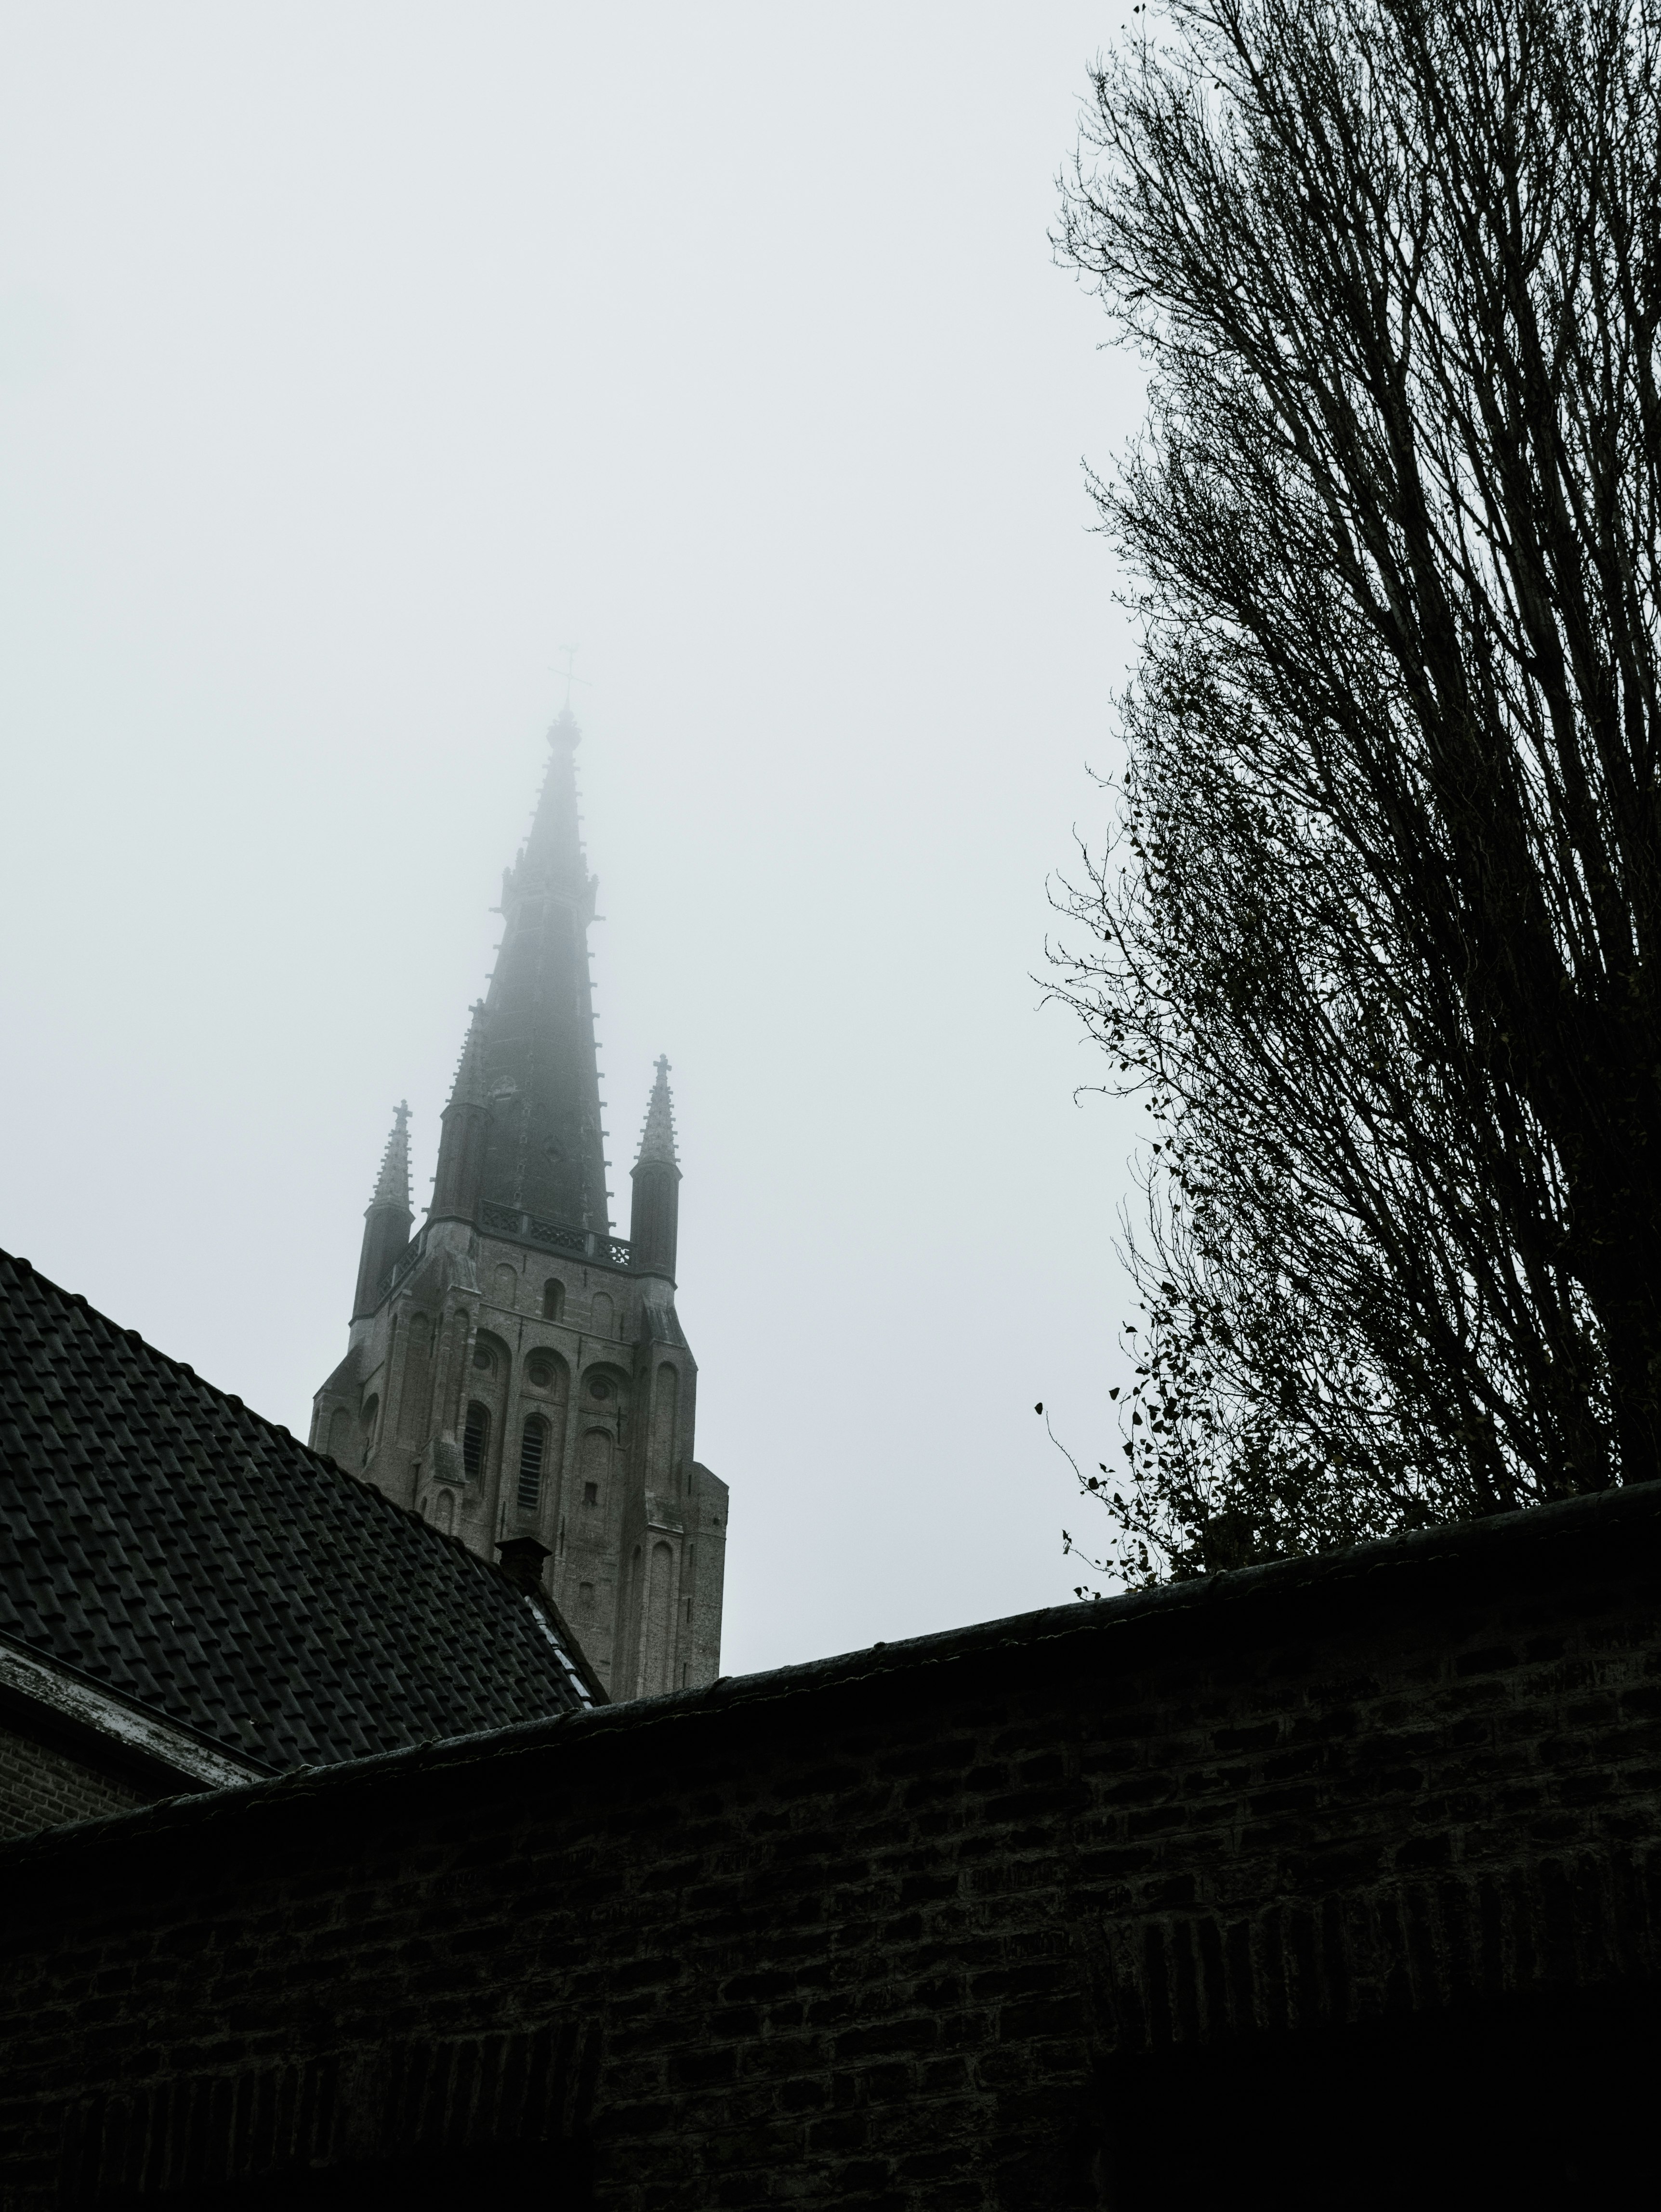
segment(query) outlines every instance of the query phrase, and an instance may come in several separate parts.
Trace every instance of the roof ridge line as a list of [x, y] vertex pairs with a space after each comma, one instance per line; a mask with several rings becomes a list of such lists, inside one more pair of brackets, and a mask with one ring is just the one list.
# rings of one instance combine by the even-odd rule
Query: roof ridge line
[[1195, 1619], [1255, 1618], [1263, 1600], [1319, 1598], [1344, 1584], [1365, 1584], [1385, 1596], [1376, 1577], [1394, 1570], [1430, 1574], [1482, 1561], [1525, 1538], [1542, 1547], [1568, 1526], [1596, 1537], [1610, 1517], [1661, 1520], [1661, 1486], [1644, 1483], [1596, 1492], [1287, 1561], [1237, 1570], [1095, 1602], [1078, 1601], [815, 1660], [587, 1710], [576, 1710], [420, 1742], [323, 1765], [296, 1767], [274, 1778], [113, 1814], [65, 1829], [43, 1831], [0, 1843], [0, 1873], [98, 1847], [108, 1838], [150, 1842], [198, 1820], [252, 1810], [282, 1790], [289, 1805], [398, 1777], [458, 1775], [496, 1753], [533, 1755], [558, 1743], [581, 1742], [593, 1732], [631, 1732], [779, 1705], [796, 1694], [856, 1692], [910, 1669], [995, 1661], [1014, 1650]]

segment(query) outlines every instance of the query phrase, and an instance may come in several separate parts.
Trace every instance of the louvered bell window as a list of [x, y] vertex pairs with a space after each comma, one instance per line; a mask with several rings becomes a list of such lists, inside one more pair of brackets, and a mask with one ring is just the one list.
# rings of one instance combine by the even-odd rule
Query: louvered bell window
[[533, 1515], [538, 1508], [546, 1434], [545, 1425], [538, 1419], [526, 1419], [523, 1429], [517, 1490], [518, 1510], [523, 1515]]

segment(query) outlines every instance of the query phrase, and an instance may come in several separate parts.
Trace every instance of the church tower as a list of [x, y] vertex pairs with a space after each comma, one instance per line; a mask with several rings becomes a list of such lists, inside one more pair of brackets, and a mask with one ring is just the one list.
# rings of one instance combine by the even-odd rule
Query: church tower
[[581, 734], [568, 708], [550, 731], [551, 756], [529, 836], [502, 883], [503, 939], [485, 998], [473, 1006], [441, 1129], [432, 1203], [418, 1231], [410, 1206], [407, 1106], [399, 1106], [365, 1223], [347, 1355], [315, 1397], [311, 1443], [483, 1554], [532, 1564], [614, 1699], [707, 1683], [719, 1674], [727, 1488], [693, 1457], [697, 1369], [674, 1310], [678, 1169], [666, 1059], [659, 1060], [635, 1169], [629, 1240], [611, 1235], [587, 948], [597, 884], [587, 873], [578, 821], [575, 757]]

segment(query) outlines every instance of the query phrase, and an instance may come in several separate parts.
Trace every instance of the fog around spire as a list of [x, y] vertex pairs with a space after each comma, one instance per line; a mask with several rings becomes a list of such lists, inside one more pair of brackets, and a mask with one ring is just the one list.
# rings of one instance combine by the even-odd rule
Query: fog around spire
[[541, 1220], [610, 1234], [610, 1219], [587, 944], [598, 883], [587, 872], [579, 819], [575, 760], [581, 731], [568, 708], [557, 714], [548, 732], [549, 756], [528, 835], [502, 883], [502, 939], [483, 1006], [477, 1008], [457, 1079], [456, 1098], [489, 1108], [481, 1189], [484, 1200], [521, 1210]]

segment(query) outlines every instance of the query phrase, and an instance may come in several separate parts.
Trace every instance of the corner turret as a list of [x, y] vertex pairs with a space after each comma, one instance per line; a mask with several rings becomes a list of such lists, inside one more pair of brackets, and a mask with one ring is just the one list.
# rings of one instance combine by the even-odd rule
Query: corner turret
[[408, 1247], [413, 1220], [409, 1181], [408, 1103], [402, 1101], [395, 1110], [394, 1126], [387, 1139], [374, 1193], [367, 1211], [351, 1318], [355, 1320], [374, 1310], [393, 1264]]
[[441, 1115], [441, 1134], [429, 1220], [455, 1218], [471, 1223], [476, 1218], [482, 1192], [490, 1114], [485, 1097], [483, 1053], [484, 1004], [476, 1002], [449, 1102]]
[[669, 1061], [660, 1056], [636, 1163], [631, 1172], [632, 1193], [630, 1243], [633, 1267], [637, 1273], [661, 1278], [673, 1284], [677, 1255], [679, 1169], [677, 1161], [672, 1100], [668, 1082]]

